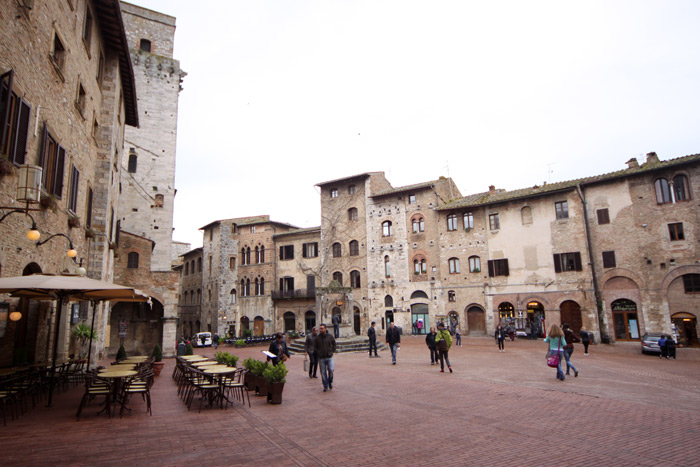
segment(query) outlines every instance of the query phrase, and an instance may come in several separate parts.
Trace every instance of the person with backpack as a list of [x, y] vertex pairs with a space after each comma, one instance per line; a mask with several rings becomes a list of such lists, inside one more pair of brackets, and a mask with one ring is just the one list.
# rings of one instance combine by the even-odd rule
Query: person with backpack
[[435, 337], [436, 347], [441, 368], [440, 372], [444, 372], [444, 366], [446, 362], [450, 373], [454, 372], [453, 371], [448, 356], [449, 349], [452, 343], [452, 337], [449, 331], [445, 329], [444, 323], [440, 322], [438, 325], [438, 331]]

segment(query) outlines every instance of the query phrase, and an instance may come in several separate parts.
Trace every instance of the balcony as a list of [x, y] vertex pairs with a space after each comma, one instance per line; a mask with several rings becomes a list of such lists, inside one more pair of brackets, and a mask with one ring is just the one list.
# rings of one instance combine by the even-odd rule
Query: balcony
[[272, 300], [291, 299], [300, 299], [315, 298], [315, 288], [303, 288], [305, 289], [283, 290], [272, 290]]

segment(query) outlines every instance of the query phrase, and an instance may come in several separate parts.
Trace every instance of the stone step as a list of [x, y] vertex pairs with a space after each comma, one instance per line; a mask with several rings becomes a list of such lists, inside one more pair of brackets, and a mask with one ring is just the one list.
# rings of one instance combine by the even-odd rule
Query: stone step
[[[365, 337], [361, 337], [346, 338], [340, 338], [336, 339], [336, 353], [364, 352], [368, 352], [369, 348], [369, 338]], [[292, 354], [305, 354], [304, 350], [305, 338], [299, 338], [288, 344], [288, 348]], [[377, 341], [377, 347], [378, 351], [389, 349], [384, 343]]]

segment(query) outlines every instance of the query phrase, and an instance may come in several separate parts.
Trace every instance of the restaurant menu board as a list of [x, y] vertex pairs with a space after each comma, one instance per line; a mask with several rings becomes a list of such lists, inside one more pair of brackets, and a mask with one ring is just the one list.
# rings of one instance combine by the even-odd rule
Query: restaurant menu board
[[118, 337], [121, 338], [126, 338], [127, 336], [127, 322], [123, 321], [119, 321], [119, 326]]

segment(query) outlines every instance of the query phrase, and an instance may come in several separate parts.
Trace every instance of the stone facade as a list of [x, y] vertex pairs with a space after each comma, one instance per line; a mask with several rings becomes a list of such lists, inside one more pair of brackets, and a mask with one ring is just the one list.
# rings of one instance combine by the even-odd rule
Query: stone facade
[[178, 338], [191, 338], [195, 334], [202, 331], [201, 324], [201, 298], [202, 276], [202, 248], [197, 248], [187, 253], [182, 256], [183, 264], [177, 267], [180, 273], [179, 288], [179, 307], [178, 318], [179, 316]]

